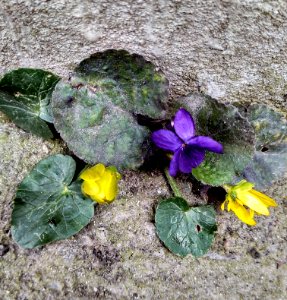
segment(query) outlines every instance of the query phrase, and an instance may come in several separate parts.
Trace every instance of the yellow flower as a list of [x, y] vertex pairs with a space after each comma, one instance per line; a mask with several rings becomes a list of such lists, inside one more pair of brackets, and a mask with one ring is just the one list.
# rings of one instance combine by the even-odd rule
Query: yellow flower
[[121, 178], [121, 175], [117, 171], [115, 167], [106, 167], [102, 164], [98, 164], [94, 166], [85, 170], [81, 173], [79, 177], [83, 180], [82, 186], [82, 190], [83, 194], [89, 196], [93, 200], [101, 204], [105, 204], [110, 203], [114, 200], [117, 195], [118, 191], [118, 182]]
[[226, 185], [223, 186], [227, 193], [225, 201], [221, 204], [221, 209], [224, 210], [226, 203], [228, 211], [232, 210], [241, 221], [251, 226], [256, 225], [254, 218], [254, 213], [261, 215], [269, 215], [268, 206], [277, 206], [276, 202], [271, 198], [262, 193], [257, 191], [253, 189], [254, 186], [255, 185], [245, 180], [241, 180], [238, 184], [234, 186]]

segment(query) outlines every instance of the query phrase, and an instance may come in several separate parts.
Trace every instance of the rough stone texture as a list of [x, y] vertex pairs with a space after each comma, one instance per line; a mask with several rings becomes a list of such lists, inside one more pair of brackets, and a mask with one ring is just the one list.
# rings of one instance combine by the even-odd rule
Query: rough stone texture
[[[251, 228], [242, 224], [231, 214], [218, 212], [219, 228], [215, 243], [209, 253], [203, 258], [195, 259], [190, 256], [182, 260], [168, 252], [156, 238], [154, 226], [154, 209], [159, 198], [171, 194], [159, 171], [139, 173], [129, 172], [124, 174], [119, 199], [110, 206], [99, 207], [91, 224], [73, 238], [33, 250], [22, 250], [11, 240], [9, 224], [14, 194], [18, 184], [40, 158], [62, 151], [63, 147], [57, 141], [46, 141], [23, 132], [1, 115], [0, 122], [0, 267], [0, 299], [229, 299], [287, 299], [287, 260], [286, 181], [282, 181], [267, 191], [278, 200], [279, 207], [271, 210], [271, 216], [258, 218], [258, 226]], [[25, 66], [44, 68], [65, 77], [74, 65], [94, 52], [110, 48], [122, 48], [144, 55], [162, 68], [171, 83], [171, 100], [192, 91], [200, 91], [226, 102], [239, 101], [266, 103], [287, 114], [287, 1], [249, 0], [137, 1], [39, 0], [0, 0], [0, 74], [12, 69]], [[183, 180], [181, 184], [191, 204], [198, 204], [205, 201], [191, 196], [191, 184]]]

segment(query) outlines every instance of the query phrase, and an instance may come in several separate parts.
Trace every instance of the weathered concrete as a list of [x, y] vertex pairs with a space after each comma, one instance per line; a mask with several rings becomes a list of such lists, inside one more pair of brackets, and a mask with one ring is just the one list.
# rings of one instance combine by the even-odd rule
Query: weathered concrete
[[[170, 194], [160, 172], [156, 171], [149, 173], [127, 172], [121, 184], [121, 196], [112, 205], [98, 208], [92, 223], [72, 239], [60, 242], [35, 250], [21, 250], [11, 239], [9, 225], [12, 201], [17, 185], [40, 158], [62, 151], [63, 147], [56, 142], [46, 142], [22, 131], [1, 115], [0, 122], [0, 216], [0, 299], [182, 299], [287, 299], [287, 257], [286, 184], [283, 180], [267, 192], [278, 200], [279, 207], [271, 210], [271, 217], [258, 218], [258, 225], [252, 229], [242, 224], [231, 214], [218, 212], [219, 228], [215, 243], [208, 255], [201, 259], [175, 257], [164, 248], [156, 237], [153, 222], [153, 210], [159, 198]], [[0, 74], [20, 66], [45, 68], [65, 77], [74, 65], [94, 52], [109, 48], [122, 48], [145, 55], [164, 70], [171, 83], [171, 99], [198, 90], [224, 101], [264, 102], [287, 113], [287, 1], [242, 0], [172, 1], [122, 1], [54, 0], [50, 1], [30, 0], [0, 0], [0, 27], [1, 37]], [[201, 203], [199, 199], [190, 196], [190, 183], [182, 182], [183, 188], [191, 203]]]

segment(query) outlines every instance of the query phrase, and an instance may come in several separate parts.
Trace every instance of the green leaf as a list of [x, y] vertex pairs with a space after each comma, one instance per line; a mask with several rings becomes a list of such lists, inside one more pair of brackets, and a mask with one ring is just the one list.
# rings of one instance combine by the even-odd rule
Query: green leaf
[[255, 136], [253, 128], [247, 119], [243, 118], [236, 107], [220, 103], [216, 100], [200, 94], [192, 94], [182, 99], [178, 102], [191, 113], [195, 120], [197, 128], [196, 134], [211, 137], [222, 144], [224, 148], [224, 154], [218, 154], [210, 152], [206, 152], [206, 157], [203, 163], [193, 170], [192, 173], [196, 179], [206, 184], [214, 186], [219, 186], [223, 184], [230, 183], [236, 175], [241, 174], [245, 167], [252, 159], [255, 149]]
[[93, 164], [100, 162], [114, 165], [119, 169], [130, 168], [135, 169], [142, 164], [145, 153], [144, 143], [149, 135], [149, 130], [145, 127], [139, 125], [136, 116], [143, 115], [153, 118], [164, 117], [168, 91], [168, 82], [162, 73], [152, 64], [139, 55], [131, 54], [122, 50], [109, 50], [104, 52], [96, 54], [82, 62], [67, 82], [63, 80], [58, 83], [52, 96], [52, 108], [55, 121], [55, 126], [72, 151], [79, 157], [88, 163]]
[[275, 181], [287, 175], [287, 122], [283, 115], [275, 111], [271, 108], [265, 105], [260, 105], [256, 104], [250, 106], [247, 108], [241, 108], [240, 111], [244, 114], [254, 127], [256, 136], [256, 151], [252, 160], [244, 170], [243, 177], [256, 185], [256, 188], [263, 189], [271, 185]]
[[39, 162], [34, 168], [29, 175], [26, 176], [19, 186], [17, 191], [12, 214], [12, 237], [19, 245], [25, 248], [32, 248], [49, 243], [53, 241], [65, 239], [73, 235], [78, 232], [89, 223], [94, 213], [94, 209], [93, 202], [82, 195], [80, 182], [76, 181], [71, 183], [75, 173], [76, 165], [75, 161], [69, 156], [58, 154], [47, 158]]
[[213, 208], [209, 206], [203, 206], [190, 208], [185, 200], [181, 198], [175, 197], [160, 202], [156, 210], [155, 220], [157, 233], [159, 237], [168, 249], [175, 254], [183, 257], [191, 253], [193, 255], [197, 257], [205, 254], [211, 246], [214, 239], [215, 232], [217, 229], [215, 217], [215, 212]]
[[16, 125], [25, 130], [47, 139], [52, 137], [53, 135], [45, 121], [49, 122], [53, 122], [53, 118], [51, 112], [50, 103], [52, 92], [56, 84], [59, 80], [59, 77], [49, 72], [39, 69], [33, 69], [21, 68], [5, 74], [0, 81], [0, 110], [4, 112]]

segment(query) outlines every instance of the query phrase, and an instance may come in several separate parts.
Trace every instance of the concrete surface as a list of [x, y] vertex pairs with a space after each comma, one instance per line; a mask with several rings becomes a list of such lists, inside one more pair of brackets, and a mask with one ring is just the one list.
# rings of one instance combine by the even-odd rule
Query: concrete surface
[[[270, 217], [257, 218], [258, 226], [251, 228], [241, 223], [231, 214], [218, 212], [218, 234], [212, 248], [204, 258], [195, 259], [190, 256], [184, 259], [174, 256], [163, 247], [155, 234], [154, 223], [154, 209], [160, 197], [171, 195], [160, 171], [139, 173], [135, 172], [126, 172], [121, 183], [120, 198], [111, 205], [98, 208], [92, 223], [73, 238], [33, 250], [22, 250], [10, 238], [10, 221], [13, 199], [18, 184], [41, 158], [63, 151], [63, 145], [55, 141], [44, 141], [20, 130], [4, 116], [0, 114], [0, 299], [287, 299], [287, 260], [286, 179], [268, 189], [268, 194], [277, 200], [279, 207], [271, 210]], [[285, 113], [287, 109], [287, 1], [249, 0], [140, 1], [39, 0], [0, 0], [0, 73], [19, 67], [33, 67], [44, 68], [66, 77], [76, 64], [96, 51], [112, 48], [121, 48], [144, 55], [162, 68], [171, 83], [171, 102], [178, 96], [193, 91], [200, 91], [226, 102], [238, 101], [266, 103]], [[183, 180], [181, 184], [185, 193], [191, 204], [198, 204], [204, 202], [191, 195], [191, 184]]]

